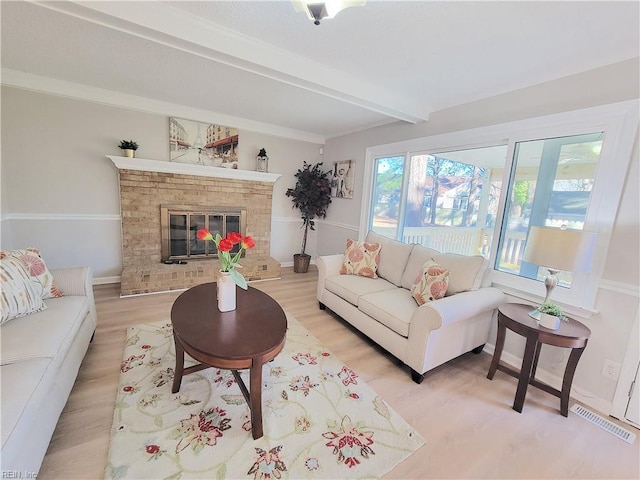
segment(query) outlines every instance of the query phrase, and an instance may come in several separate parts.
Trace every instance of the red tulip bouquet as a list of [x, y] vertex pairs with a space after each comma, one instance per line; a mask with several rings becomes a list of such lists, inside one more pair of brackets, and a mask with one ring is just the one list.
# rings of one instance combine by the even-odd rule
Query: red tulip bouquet
[[[247, 283], [245, 279], [235, 268], [243, 268], [238, 262], [241, 256], [243, 250], [249, 249], [255, 247], [255, 241], [249, 236], [243, 236], [239, 233], [235, 232], [229, 233], [223, 239], [219, 233], [214, 237], [210, 231], [206, 229], [200, 229], [197, 233], [198, 240], [205, 241], [209, 240], [215, 244], [221, 264], [221, 271], [229, 273], [236, 285], [243, 289], [247, 290]], [[240, 244], [240, 249], [232, 257], [231, 252], [235, 244]]]

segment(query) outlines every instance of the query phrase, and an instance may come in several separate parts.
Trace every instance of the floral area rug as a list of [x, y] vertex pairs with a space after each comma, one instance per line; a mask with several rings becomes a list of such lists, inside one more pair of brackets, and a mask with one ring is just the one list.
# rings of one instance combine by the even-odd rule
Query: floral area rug
[[[167, 321], [139, 325], [129, 328], [122, 363], [105, 477], [111, 479], [238, 479], [301, 478], [322, 479], [378, 478], [425, 444], [423, 438], [395, 412], [347, 366], [336, 357], [292, 317], [288, 316], [287, 340], [283, 351], [263, 368], [263, 437], [253, 441], [249, 409], [231, 371], [211, 368], [184, 376], [179, 393], [171, 394], [175, 357], [171, 323]], [[185, 367], [197, 363], [186, 355]], [[240, 374], [248, 386], [248, 370]]]

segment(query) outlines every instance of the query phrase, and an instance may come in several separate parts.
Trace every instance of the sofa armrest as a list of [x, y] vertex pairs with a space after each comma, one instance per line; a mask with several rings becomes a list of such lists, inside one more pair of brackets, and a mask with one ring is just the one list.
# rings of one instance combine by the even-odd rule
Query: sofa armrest
[[406, 363], [418, 370], [425, 360], [425, 354], [430, 333], [442, 327], [481, 316], [495, 309], [500, 305], [507, 302], [507, 296], [498, 289], [493, 287], [487, 287], [474, 291], [463, 292], [427, 303], [417, 308], [413, 315], [409, 329]]
[[92, 291], [92, 275], [89, 267], [70, 267], [72, 268], [52, 269], [51, 272], [55, 282], [64, 295], [72, 296], [77, 295], [82, 296], [86, 296], [88, 291]]
[[331, 276], [338, 275], [342, 264], [343, 254], [330, 255], [320, 256], [316, 258], [316, 265], [318, 270], [317, 293], [317, 297], [318, 301], [322, 302], [322, 293], [324, 290], [325, 279]]
[[97, 317], [93, 288], [93, 278], [91, 269], [87, 266], [81, 267], [74, 267], [58, 269], [52, 269], [51, 272], [58, 287], [66, 296], [86, 296], [89, 304], [90, 315], [95, 328]]
[[456, 322], [465, 320], [496, 308], [501, 304], [507, 302], [507, 297], [503, 292], [494, 287], [488, 287], [473, 291], [463, 292], [424, 304], [417, 308], [412, 317], [410, 328], [409, 337], [412, 337], [412, 330], [419, 330], [421, 336], [428, 332]]
[[472, 291], [463, 292], [440, 299], [426, 304], [420, 307], [426, 307], [435, 311], [440, 320], [440, 324], [437, 328], [470, 318], [485, 312], [495, 309], [501, 304], [507, 302], [507, 297], [503, 292], [494, 287], [487, 287]]

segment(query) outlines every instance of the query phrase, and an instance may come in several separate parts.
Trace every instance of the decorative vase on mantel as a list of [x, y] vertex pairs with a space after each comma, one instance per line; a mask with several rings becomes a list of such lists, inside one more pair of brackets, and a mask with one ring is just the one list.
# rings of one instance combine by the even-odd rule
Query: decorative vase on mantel
[[218, 309], [222, 312], [228, 312], [236, 309], [236, 285], [229, 272], [220, 271], [217, 280], [217, 295]]

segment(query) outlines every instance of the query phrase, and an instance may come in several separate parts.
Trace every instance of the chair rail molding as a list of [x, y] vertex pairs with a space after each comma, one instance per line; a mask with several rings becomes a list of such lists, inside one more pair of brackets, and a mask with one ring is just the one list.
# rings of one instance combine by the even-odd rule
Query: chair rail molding
[[117, 214], [77, 214], [55, 213], [9, 213], [1, 215], [0, 221], [11, 220], [19, 220], [40, 221], [44, 220], [49, 221], [53, 221], [57, 220], [62, 221], [121, 221], [121, 215]]
[[359, 231], [359, 227], [357, 226], [331, 221], [324, 219], [318, 219], [317, 222], [324, 225], [343, 229], [352, 231], [357, 232]]
[[599, 284], [600, 289], [614, 292], [638, 298], [640, 298], [640, 286], [623, 282], [613, 281], [615, 280], [602, 279]]

